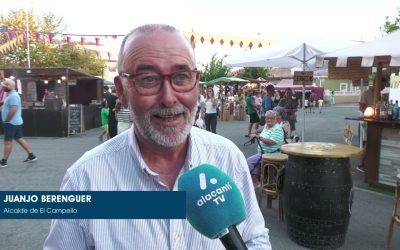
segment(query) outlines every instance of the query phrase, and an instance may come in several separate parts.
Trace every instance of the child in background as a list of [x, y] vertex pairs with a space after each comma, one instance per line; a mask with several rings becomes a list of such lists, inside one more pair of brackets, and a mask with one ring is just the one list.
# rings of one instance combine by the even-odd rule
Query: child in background
[[323, 100], [321, 97], [318, 101], [319, 113], [322, 113]]
[[102, 133], [99, 137], [99, 141], [102, 142], [104, 141], [104, 136], [106, 136], [106, 140], [110, 139], [109, 138], [108, 127], [108, 123], [109, 109], [108, 109], [105, 101], [104, 100], [101, 104], [101, 114], [102, 128], [103, 132]]

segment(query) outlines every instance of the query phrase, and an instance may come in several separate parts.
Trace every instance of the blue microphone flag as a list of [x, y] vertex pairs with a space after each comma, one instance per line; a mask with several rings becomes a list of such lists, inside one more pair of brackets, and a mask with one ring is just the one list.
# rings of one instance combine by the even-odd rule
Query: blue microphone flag
[[225, 173], [216, 167], [209, 164], [202, 164], [183, 174], [178, 181], [178, 191], [186, 191], [186, 200], [187, 218], [190, 224], [199, 232], [209, 238], [214, 239], [219, 237], [230, 226], [240, 224], [245, 218], [245, 207], [242, 195], [238, 188], [231, 178]]

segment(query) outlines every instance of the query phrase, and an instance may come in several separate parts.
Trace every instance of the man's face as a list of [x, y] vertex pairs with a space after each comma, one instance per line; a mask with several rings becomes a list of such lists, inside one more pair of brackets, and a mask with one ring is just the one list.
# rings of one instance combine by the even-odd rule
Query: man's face
[[[130, 108], [135, 130], [145, 139], [149, 140], [153, 143], [166, 147], [172, 147], [181, 144], [186, 140], [194, 121], [197, 104], [198, 88], [198, 81], [194, 88], [188, 92], [183, 93], [177, 92], [173, 89], [169, 78], [165, 78], [161, 90], [155, 95], [146, 96], [139, 94], [133, 85], [134, 83], [126, 78], [121, 78], [116, 80], [116, 84], [118, 95], [123, 105], [127, 104]], [[193, 70], [195, 67], [193, 54], [186, 40], [179, 34], [160, 30], [151, 33], [141, 34], [135, 34], [128, 39], [125, 46], [124, 57], [121, 67], [120, 72], [131, 74], [146, 72], [152, 72], [164, 75], [169, 75], [177, 71], [184, 70]]]

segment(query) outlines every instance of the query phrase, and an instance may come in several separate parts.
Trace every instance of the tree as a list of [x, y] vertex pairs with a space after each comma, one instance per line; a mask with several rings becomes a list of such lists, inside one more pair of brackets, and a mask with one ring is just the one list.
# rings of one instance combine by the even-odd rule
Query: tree
[[255, 79], [259, 77], [266, 78], [269, 76], [269, 72], [268, 69], [264, 68], [249, 68], [245, 67], [243, 73], [240, 73], [240, 77], [241, 76], [247, 77]]
[[383, 36], [390, 33], [394, 31], [399, 29], [400, 27], [400, 8], [397, 8], [398, 13], [397, 16], [394, 21], [390, 21], [388, 16], [385, 17], [385, 21], [383, 26], [381, 28], [380, 26], [380, 30]]
[[[22, 9], [10, 11], [7, 15], [0, 15], [0, 27], [3, 27], [3, 32], [6, 28], [21, 33], [26, 31], [26, 17], [28, 17], [28, 21], [31, 37], [29, 41], [31, 67], [68, 67], [93, 75], [101, 75], [105, 64], [104, 60], [97, 59], [95, 52], [91, 51], [84, 52], [82, 49], [77, 49], [77, 44], [65, 44], [65, 41], [59, 41], [64, 45], [59, 48], [58, 45], [49, 41], [48, 35], [60, 34], [65, 28], [62, 18], [57, 18], [54, 14], [50, 13], [42, 14], [42, 16], [34, 16], [32, 10], [27, 13]], [[17, 45], [14, 49], [4, 54], [0, 54], [0, 67], [4, 68], [17, 67], [28, 68], [27, 49], [27, 43], [22, 43]], [[44, 38], [36, 40], [32, 36], [33, 32], [40, 32]], [[3, 41], [7, 39], [4, 34], [0, 33], [3, 37]]]
[[210, 63], [204, 66], [204, 70], [201, 72], [201, 76], [200, 80], [203, 81], [209, 81], [219, 77], [224, 77], [229, 75], [230, 69], [224, 65], [223, 66], [222, 60], [215, 55], [217, 54], [214, 54], [211, 59]]

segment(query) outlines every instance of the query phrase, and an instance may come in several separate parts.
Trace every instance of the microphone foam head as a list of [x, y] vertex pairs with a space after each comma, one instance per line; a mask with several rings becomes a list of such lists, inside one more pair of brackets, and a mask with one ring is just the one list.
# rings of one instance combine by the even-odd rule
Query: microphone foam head
[[245, 218], [245, 206], [241, 193], [231, 178], [225, 173], [219, 169], [209, 164], [203, 164], [183, 174], [178, 181], [178, 189], [181, 191], [186, 191], [187, 218], [190, 224], [199, 232], [209, 238], [213, 239], [217, 238], [230, 226], [240, 224]]

